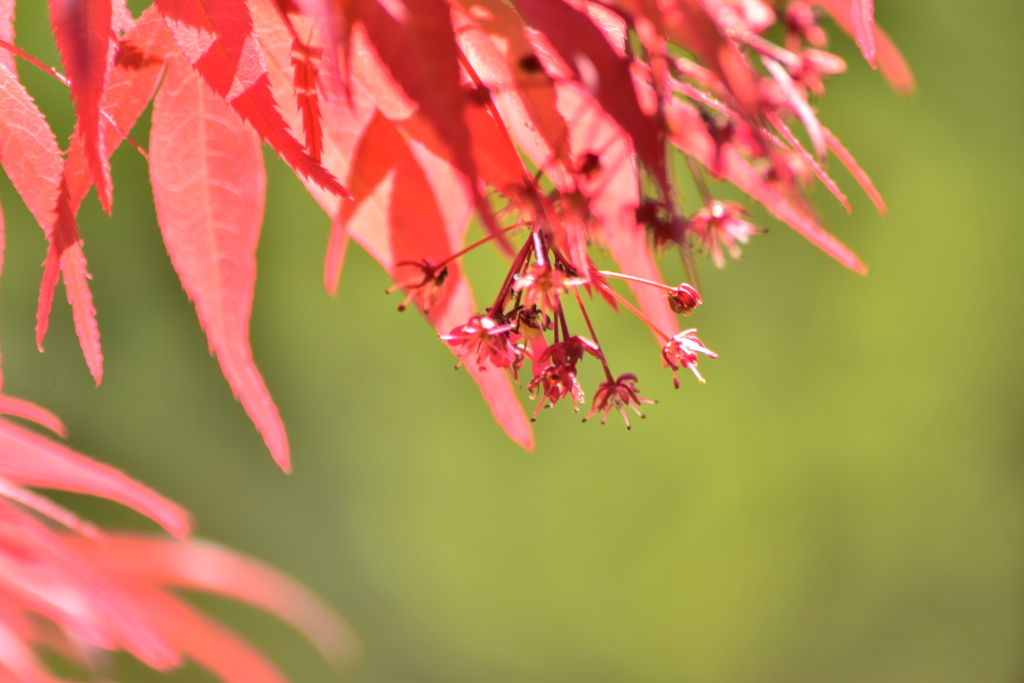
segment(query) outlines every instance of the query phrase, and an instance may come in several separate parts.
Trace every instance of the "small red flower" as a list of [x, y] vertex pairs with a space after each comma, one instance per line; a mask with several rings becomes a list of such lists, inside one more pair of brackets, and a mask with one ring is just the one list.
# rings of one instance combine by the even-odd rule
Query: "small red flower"
[[575, 335], [562, 342], [553, 344], [537, 359], [537, 363], [542, 363], [550, 359], [554, 364], [570, 365], [574, 368], [583, 357], [584, 352], [589, 353], [595, 357], [600, 359], [602, 355], [599, 345], [593, 341], [584, 337]]
[[561, 399], [569, 396], [572, 400], [574, 412], [578, 412], [578, 405], [584, 402], [585, 398], [584, 393], [576, 378], [576, 369], [573, 365], [563, 364], [553, 364], [544, 368], [530, 383], [528, 389], [534, 394], [530, 397], [535, 401], [542, 392], [543, 400], [539, 403], [531, 420], [534, 421], [542, 408], [551, 407]]
[[395, 264], [394, 276], [397, 282], [385, 292], [390, 293], [399, 289], [407, 290], [407, 296], [398, 307], [399, 312], [405, 311], [411, 300], [416, 299], [424, 313], [428, 312], [448, 275], [448, 270], [447, 266], [436, 267], [426, 260], [420, 261], [406, 261]]
[[561, 296], [568, 291], [570, 287], [586, 284], [586, 279], [570, 277], [560, 270], [553, 269], [549, 264], [540, 265], [535, 263], [520, 277], [513, 283], [513, 290], [523, 292], [522, 304], [527, 307], [536, 306], [543, 311], [551, 313], [557, 312], [561, 308], [560, 303]]
[[697, 290], [689, 284], [682, 283], [673, 290], [666, 294], [670, 308], [677, 314], [685, 315], [689, 315], [693, 312], [695, 308], [701, 304], [701, 298]]
[[687, 226], [685, 219], [676, 219], [668, 205], [662, 202], [648, 200], [641, 203], [635, 210], [636, 221], [646, 227], [656, 249], [660, 250], [667, 247], [670, 243], [682, 244], [685, 239]]
[[440, 335], [440, 339], [454, 347], [463, 347], [456, 352], [460, 359], [458, 366], [465, 362], [467, 355], [475, 355], [480, 368], [485, 369], [488, 359], [495, 367], [504, 368], [511, 367], [517, 360], [521, 354], [516, 348], [511, 337], [512, 324], [500, 324], [488, 315], [472, 316], [466, 323], [455, 328], [447, 335]]
[[664, 366], [672, 368], [675, 386], [678, 390], [680, 385], [677, 372], [680, 367], [684, 367], [692, 371], [700, 383], [706, 383], [697, 369], [697, 352], [702, 353], [710, 358], [717, 358], [717, 354], [703, 346], [702, 342], [695, 336], [696, 329], [692, 328], [683, 331], [671, 338], [663, 347], [662, 356]]
[[528, 390], [535, 393], [531, 398], [535, 399], [543, 392], [544, 399], [534, 412], [534, 421], [543, 407], [551, 407], [561, 399], [569, 395], [573, 403], [574, 411], [578, 411], [578, 404], [584, 403], [584, 393], [576, 379], [576, 367], [585, 352], [601, 359], [600, 347], [594, 341], [578, 336], [573, 336], [565, 341], [553, 344], [545, 349], [543, 353], [534, 361], [537, 366], [547, 363], [529, 384]]
[[716, 267], [720, 269], [725, 267], [723, 245], [733, 259], [738, 259], [741, 255], [740, 244], [748, 244], [750, 236], [759, 232], [757, 227], [742, 218], [748, 214], [742, 205], [732, 202], [715, 201], [710, 206], [700, 209], [692, 218], [692, 226], [704, 249], [711, 257]]
[[530, 340], [541, 338], [546, 330], [552, 329], [552, 324], [549, 316], [536, 306], [534, 305], [519, 308], [515, 315], [518, 324], [515, 330]]
[[619, 376], [616, 380], [602, 382], [595, 393], [593, 406], [590, 412], [582, 421], [585, 422], [598, 412], [603, 412], [601, 424], [605, 423], [610, 412], [614, 409], [619, 410], [625, 422], [627, 429], [632, 429], [625, 408], [629, 407], [642, 419], [646, 417], [639, 409], [641, 403], [655, 404], [656, 401], [638, 396], [639, 392], [635, 385], [637, 378], [634, 374], [627, 373]]

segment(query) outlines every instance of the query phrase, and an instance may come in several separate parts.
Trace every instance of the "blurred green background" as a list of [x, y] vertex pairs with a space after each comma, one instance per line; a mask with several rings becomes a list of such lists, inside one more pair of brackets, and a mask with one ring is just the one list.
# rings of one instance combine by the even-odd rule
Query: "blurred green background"
[[[564, 405], [541, 415], [536, 453], [518, 451], [496, 426], [468, 377], [415, 313], [397, 314], [385, 274], [358, 248], [351, 248], [336, 301], [323, 292], [321, 268], [328, 221], [281, 163], [268, 154], [271, 180], [252, 327], [254, 353], [290, 431], [296, 473], [282, 476], [223, 379], [161, 245], [142, 158], [125, 148], [114, 158], [115, 213], [108, 219], [91, 197], [80, 215], [107, 361], [103, 386], [95, 390], [79, 352], [64, 295], [59, 292], [44, 356], [35, 351], [32, 328], [45, 241], [4, 177], [0, 183], [9, 241], [0, 312], [7, 391], [50, 407], [70, 424], [72, 446], [115, 465], [191, 509], [201, 534], [266, 560], [300, 578], [346, 615], [365, 641], [365, 658], [351, 671], [334, 672], [296, 635], [264, 614], [211, 598], [199, 602], [258, 644], [296, 681], [759, 680], [941, 681], [1020, 680], [1024, 674], [1024, 372], [1021, 225], [1024, 5], [1008, 0], [882, 0], [876, 14], [904, 51], [919, 78], [919, 95], [902, 101], [857, 56], [852, 41], [833, 32], [833, 46], [851, 65], [821, 104], [823, 119], [857, 156], [888, 200], [892, 216], [882, 221], [846, 173], [835, 171], [856, 207], [851, 218], [820, 188], [815, 194], [830, 227], [872, 267], [867, 279], [848, 273], [787, 228], [757, 215], [771, 233], [754, 239], [743, 260], [720, 272], [704, 267], [705, 306], [691, 319], [720, 360], [701, 362], [707, 386], [688, 381], [676, 392], [648, 333], [633, 319], [600, 313], [598, 328], [618, 370], [637, 373], [643, 394], [660, 400], [628, 433], [617, 419], [584, 425]], [[71, 128], [66, 92], [23, 64], [19, 68], [64, 142]], [[40, 3], [20, 3], [19, 43], [56, 64]], [[60, 500], [103, 524], [150, 529], [138, 516], [105, 502], [60, 495]], [[122, 680], [158, 680], [159, 676], [124, 657], [117, 665]], [[468, 266], [493, 280], [498, 257], [482, 252]], [[170, 680], [207, 680], [204, 672], [188, 666]], [[668, 279], [681, 278], [677, 257], [664, 259]]]

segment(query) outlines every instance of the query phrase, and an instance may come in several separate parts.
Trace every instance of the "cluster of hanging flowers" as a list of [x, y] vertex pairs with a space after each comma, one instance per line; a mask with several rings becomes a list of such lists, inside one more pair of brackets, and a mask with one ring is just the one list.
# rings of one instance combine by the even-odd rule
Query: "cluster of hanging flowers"
[[[695, 287], [685, 283], [673, 287], [626, 274], [591, 269], [587, 277], [582, 277], [538, 222], [529, 230], [529, 236], [517, 254], [493, 305], [483, 315], [476, 315], [439, 338], [449, 344], [460, 358], [459, 366], [466, 362], [475, 363], [481, 372], [490, 367], [507, 369], [517, 379], [521, 367], [528, 358], [531, 362], [532, 374], [528, 388], [537, 404], [532, 420], [536, 418], [542, 408], [551, 407], [568, 396], [576, 412], [585, 401], [585, 394], [577, 379], [577, 365], [588, 353], [600, 363], [605, 379], [597, 388], [591, 410], [583, 420], [585, 422], [599, 412], [603, 413], [602, 425], [612, 410], [618, 410], [630, 429], [627, 407], [641, 417], [640, 404], [655, 402], [639, 396], [636, 376], [628, 372], [614, 377], [578, 289], [597, 291], [614, 309], [621, 305], [646, 323], [663, 344], [662, 359], [665, 366], [671, 368], [678, 388], [677, 370], [681, 367], [691, 370], [700, 383], [704, 381], [697, 369], [697, 353], [716, 358], [716, 354], [702, 345], [693, 328], [671, 335], [660, 328], [607, 283], [608, 277], [648, 286], [662, 292], [669, 308], [677, 314], [690, 315], [702, 301]], [[571, 333], [562, 300], [570, 294], [579, 310], [589, 337]], [[431, 283], [425, 281], [408, 287], [412, 292]]]
[[[647, 402], [633, 373], [614, 372], [584, 303], [598, 300], [631, 313], [651, 329], [677, 388], [681, 369], [703, 382], [697, 359], [716, 356], [680, 319], [701, 305], [698, 255], [721, 267], [758, 233], [743, 205], [716, 197], [714, 182], [729, 182], [847, 268], [864, 274], [862, 261], [826, 230], [804, 193], [817, 180], [849, 211], [850, 204], [826, 170], [830, 155], [844, 165], [884, 215], [883, 199], [850, 153], [818, 118], [813, 103], [846, 63], [830, 52], [821, 19], [830, 17], [899, 93], [913, 91], [914, 81], [897, 49], [873, 20], [873, 0], [158, 0], [136, 18], [123, 0], [50, 0], [48, 7], [63, 74], [18, 48], [14, 34], [14, 0], [0, 0], [0, 163], [49, 245], [41, 279], [36, 335], [41, 350], [56, 286], [63, 279], [86, 364], [98, 385], [103, 375], [103, 355], [77, 212], [92, 186], [104, 211], [112, 212], [111, 154], [126, 140], [148, 160], [157, 218], [170, 258], [229, 384], [283, 470], [290, 470], [290, 451], [283, 423], [252, 357], [248, 334], [266, 182], [261, 146], [267, 143], [292, 168], [331, 219], [324, 273], [327, 292], [336, 292], [348, 243], [353, 240], [379, 262], [405, 297], [399, 308], [417, 307], [475, 380], [498, 422], [516, 443], [532, 449], [534, 436], [515, 381], [536, 401], [532, 414], [566, 399], [579, 411], [588, 401], [577, 375], [581, 362], [600, 364], [604, 378], [593, 391], [586, 416], [638, 413]], [[296, 624], [330, 652], [352, 640], [343, 624], [287, 578], [213, 545], [103, 533], [32, 491], [36, 487], [80, 491], [124, 502], [183, 538], [189, 527], [183, 511], [132, 479], [0, 418], [0, 679], [52, 680], [37, 651], [49, 647], [91, 667], [98, 652], [124, 649], [162, 670], [187, 655], [231, 680], [275, 680], [279, 675], [250, 648], [194, 611], [167, 590], [173, 587], [207, 589], [253, 602]], [[18, 76], [17, 56], [67, 85], [77, 114], [74, 132], [64, 150]], [[483, 242], [495, 245], [511, 264], [487, 308], [477, 306], [459, 259]], [[38, 407], [0, 395], [0, 412], [26, 417], [61, 432], [60, 422]], [[689, 283], [665, 284], [655, 257], [669, 247], [679, 251]], [[152, 102], [149, 148], [129, 135]], [[475, 214], [487, 235], [467, 248], [465, 235]], [[699, 196], [681, 197], [679, 172], [690, 174]], [[598, 269], [592, 250], [607, 252], [618, 270]], [[571, 330], [567, 310], [578, 307], [582, 326]], [[802, 127], [807, 147], [790, 126]]]
[[[442, 129], [430, 133], [428, 99], [394, 105], [410, 88], [383, 52], [384, 67], [363, 81], [356, 79], [374, 116], [356, 146], [346, 175], [352, 196], [338, 205], [328, 253], [327, 288], [336, 287], [342, 249], [351, 234], [390, 271], [406, 296], [398, 310], [415, 303], [479, 383], [498, 420], [515, 440], [529, 448], [533, 440], [501, 371], [526, 388], [536, 405], [531, 418], [567, 397], [577, 412], [587, 398], [577, 379], [577, 365], [589, 354], [605, 373], [585, 419], [618, 410], [630, 428], [626, 407], [643, 417], [636, 375], [614, 374], [584, 304], [596, 294], [614, 309], [627, 309], [650, 328], [661, 347], [661, 359], [679, 389], [678, 369], [690, 370], [701, 384], [698, 356], [717, 357], [690, 329], [680, 329], [677, 316], [691, 314], [700, 302], [697, 254], [723, 269], [759, 231], [742, 204], [716, 198], [709, 180], [731, 182], [852, 271], [867, 272], [858, 258], [825, 230], [803, 192], [818, 178], [848, 211], [851, 205], [825, 170], [830, 151], [850, 171], [882, 214], [886, 207], [872, 182], [838, 140], [818, 119], [812, 101], [824, 94], [824, 82], [847, 69], [844, 60], [829, 52], [821, 20], [826, 13], [854, 37], [872, 66], [879, 65], [897, 92], [910, 92], [915, 84], [896, 48], [874, 23], [870, 3], [856, 0], [791, 1], [782, 7], [759, 0], [558, 2], [496, 0], [453, 4], [452, 13], [469, 145], [461, 167], [454, 144], [445, 165], [434, 164]], [[458, 258], [487, 242], [495, 242], [512, 262], [492, 305], [457, 322], [454, 307], [465, 308]], [[404, 195], [412, 186], [420, 192], [413, 201], [437, 209], [439, 239], [427, 245], [428, 227], [416, 231], [404, 224]], [[475, 206], [489, 235], [463, 249], [464, 222], [449, 223], [443, 202]], [[669, 246], [679, 250], [690, 284], [664, 284], [653, 256]], [[699, 204], [688, 213], [670, 169], [682, 165], [697, 187]], [[416, 254], [416, 261], [400, 260], [380, 247], [380, 234]], [[597, 270], [589, 249], [605, 249], [623, 272]], [[374, 197], [389, 169], [407, 182], [384, 197]], [[477, 186], [463, 183], [462, 194], [444, 193], [472, 176], [491, 191], [488, 204], [480, 204]], [[571, 331], [563, 306], [578, 307], [586, 330]], [[390, 201], [389, 211], [362, 216], [363, 205]], [[789, 127], [794, 120], [802, 125], [812, 146], [806, 148]], [[609, 280], [628, 282], [636, 304], [609, 284]], [[524, 155], [539, 169], [531, 175], [520, 158]], [[520, 369], [529, 361], [530, 378], [520, 379]], [[372, 158], [387, 149], [398, 158]], [[430, 175], [446, 171], [453, 177], [436, 179]], [[332, 205], [313, 189], [330, 214]], [[781, 36], [781, 45], [769, 41], [767, 35]]]
[[[55, 285], [63, 278], [88, 367], [98, 383], [104, 371], [100, 337], [76, 215], [92, 185], [105, 211], [113, 207], [109, 157], [124, 139], [148, 156], [156, 213], [169, 255], [231, 386], [282, 469], [291, 465], [283, 423], [252, 358], [247, 335], [266, 180], [260, 148], [266, 142], [289, 164], [332, 220], [324, 276], [329, 293], [336, 291], [348, 243], [353, 239], [382, 265], [405, 296], [401, 309], [415, 305], [464, 361], [502, 427], [519, 445], [533, 447], [532, 429], [512, 383], [526, 359], [532, 364], [529, 392], [544, 406], [568, 396], [578, 405], [586, 399], [575, 383], [576, 344], [603, 366], [607, 380], [595, 392], [599, 413], [641, 402], [634, 378], [614, 374], [593, 330], [569, 333], [561, 307], [583, 290], [640, 316], [656, 336], [667, 368], [696, 370], [696, 354], [711, 355], [691, 330], [679, 329], [675, 288], [662, 281], [655, 256], [668, 247], [680, 251], [690, 287], [699, 289], [698, 255], [721, 267], [758, 233], [742, 204], [716, 197], [713, 180], [729, 182], [847, 268], [866, 273], [861, 260], [826, 230], [804, 192], [818, 180], [849, 210], [850, 204], [826, 170], [830, 155], [846, 167], [883, 214], [886, 206], [867, 175], [814, 111], [827, 81], [847, 68], [844, 60], [830, 52], [821, 19], [831, 17], [898, 92], [912, 92], [914, 81], [895, 45], [874, 22], [872, 0], [171, 0], [157, 0], [136, 19], [121, 0], [55, 0], [50, 3], [53, 30], [67, 76], [41, 64], [13, 44], [13, 0], [0, 1], [0, 161], [50, 243], [39, 298], [37, 342], [42, 349]], [[15, 54], [69, 84], [78, 122], [65, 155], [17, 76]], [[512, 267], [489, 309], [477, 307], [460, 263], [473, 215]], [[128, 133], [152, 101], [149, 153]], [[618, 264], [615, 275], [594, 268], [590, 251], [606, 252]], [[681, 196], [680, 173], [691, 175], [698, 196]], [[627, 281], [631, 299], [608, 284], [610, 278]], [[808, 146], [792, 128], [802, 126]]]

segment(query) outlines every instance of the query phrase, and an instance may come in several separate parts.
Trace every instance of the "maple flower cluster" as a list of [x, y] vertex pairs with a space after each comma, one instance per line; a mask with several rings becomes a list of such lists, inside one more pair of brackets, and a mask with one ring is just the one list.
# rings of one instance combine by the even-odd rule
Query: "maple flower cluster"
[[[266, 143], [290, 166], [331, 219], [324, 273], [327, 292], [335, 293], [350, 240], [378, 261], [411, 305], [422, 313], [477, 383], [501, 427], [523, 448], [534, 447], [530, 421], [513, 384], [525, 383], [538, 411], [566, 399], [578, 410], [587, 401], [577, 371], [587, 355], [604, 371], [586, 416], [640, 413], [644, 403], [632, 373], [613, 374], [579, 291], [633, 313], [652, 330], [677, 388], [681, 369], [702, 381], [697, 358], [716, 356], [679, 318], [700, 306], [698, 255], [721, 267], [758, 233], [743, 205], [716, 197], [714, 182], [729, 182], [847, 268], [864, 274], [863, 262], [824, 228], [804, 192], [817, 180], [849, 211], [850, 203], [826, 170], [830, 156], [846, 167], [883, 215], [886, 206], [865, 172], [817, 115], [813, 103], [847, 64], [829, 51], [822, 20], [830, 17], [899, 93], [912, 92], [914, 80], [897, 48], [874, 22], [873, 0], [158, 0], [136, 18], [122, 0], [49, 0], [50, 19], [63, 73], [21, 50], [14, 37], [14, 0], [0, 0], [0, 163], [48, 242], [37, 311], [36, 342], [42, 350], [55, 288], [63, 280], [87, 367], [98, 385], [103, 375], [103, 353], [77, 214], [91, 188], [107, 214], [113, 209], [110, 157], [124, 140], [148, 159], [156, 215], [167, 251], [230, 386], [283, 470], [290, 470], [290, 450], [283, 422], [252, 357], [248, 334], [266, 184], [261, 146]], [[99, 650], [126, 649], [161, 669], [186, 653], [227, 678], [254, 665], [254, 653], [200, 618], [163, 589], [169, 585], [210, 588], [256, 602], [287, 617], [291, 608], [266, 597], [268, 590], [299, 602], [301, 616], [317, 612], [292, 584], [209, 546], [104, 535], [36, 494], [31, 487], [63, 488], [102, 495], [132, 505], [181, 537], [186, 529], [180, 510], [124, 476], [5, 420], [0, 422], [0, 678], [48, 680], [35, 650], [52, 646], [79, 660]], [[19, 77], [15, 57], [65, 83], [75, 107], [76, 127], [64, 150]], [[477, 306], [460, 259], [483, 242], [494, 245], [511, 263], [490, 307]], [[664, 284], [655, 257], [669, 247], [679, 252], [690, 284]], [[0, 411], [61, 429], [43, 409], [0, 394]], [[148, 146], [131, 138], [132, 128], [152, 103]], [[597, 269], [590, 252], [600, 249], [616, 262], [617, 271]], [[475, 215], [487, 235], [467, 248], [466, 234]], [[192, 571], [209, 563], [234, 568], [213, 578]], [[689, 174], [699, 196], [682, 198], [679, 174]], [[571, 329], [565, 312], [576, 305], [585, 329]], [[608, 284], [625, 281], [631, 298]], [[53, 531], [55, 521], [74, 533]]]
[[[459, 355], [478, 358], [465, 364], [501, 425], [519, 445], [533, 447], [530, 423], [506, 373], [482, 371], [488, 364], [516, 375], [525, 357], [534, 366], [531, 393], [547, 405], [566, 395], [577, 399], [574, 355], [543, 349], [539, 337], [551, 333], [551, 346], [569, 343], [561, 312], [562, 298], [581, 287], [638, 313], [655, 333], [667, 368], [696, 370], [695, 353], [706, 353], [691, 331], [681, 331], [654, 257], [666, 247], [679, 250], [690, 284], [700, 289], [696, 258], [703, 253], [719, 268], [758, 232], [741, 204], [716, 198], [712, 181], [728, 181], [849, 269], [865, 273], [861, 260], [823, 228], [804, 192], [817, 179], [849, 210], [850, 204], [826, 170], [829, 155], [844, 164], [883, 214], [886, 206], [867, 175], [814, 111], [827, 81], [847, 68], [843, 59], [827, 51], [824, 16], [853, 37], [864, 56], [900, 93], [914, 90], [914, 80], [898, 50], [873, 20], [873, 0], [157, 0], [136, 19], [121, 0], [52, 0], [51, 24], [66, 74], [43, 64], [14, 45], [12, 0], [0, 4], [0, 162], [49, 241], [37, 312], [37, 344], [42, 348], [55, 287], [63, 279], [87, 365], [98, 384], [104, 363], [76, 212], [92, 186], [104, 210], [113, 208], [109, 157], [125, 139], [148, 158], [157, 218], [170, 257], [230, 385], [282, 469], [291, 467], [284, 424], [252, 358], [248, 333], [266, 180], [260, 148], [267, 143], [288, 163], [332, 220], [324, 272], [328, 292], [336, 291], [348, 243], [354, 240], [379, 262], [406, 296], [400, 308], [416, 306]], [[473, 215], [512, 265], [492, 307], [477, 308], [459, 260]], [[78, 123], [65, 154], [16, 74], [17, 55], [69, 85]], [[591, 264], [590, 249], [606, 251], [633, 292], [628, 303]], [[152, 101], [148, 152], [128, 134]], [[699, 196], [683, 199], [678, 189], [682, 172], [691, 176]], [[525, 245], [515, 246], [509, 228], [529, 225]], [[634, 391], [597, 392], [635, 405]], [[608, 360], [593, 338], [593, 354], [605, 366]], [[804, 128], [806, 147], [793, 126]]]
[[[537, 222], [515, 258], [494, 304], [483, 315], [475, 315], [439, 338], [449, 344], [460, 358], [459, 366], [466, 362], [475, 363], [481, 373], [489, 367], [508, 369], [516, 380], [526, 359], [531, 360], [532, 374], [528, 388], [537, 404], [532, 420], [536, 419], [542, 408], [549, 408], [568, 396], [576, 413], [585, 401], [585, 394], [577, 379], [578, 364], [588, 353], [600, 362], [605, 378], [597, 388], [592, 408], [582, 422], [601, 412], [603, 425], [611, 411], [619, 410], [629, 430], [628, 407], [643, 419], [640, 404], [655, 402], [639, 396], [636, 376], [630, 373], [613, 376], [578, 289], [595, 290], [614, 308], [621, 304], [644, 321], [663, 342], [662, 357], [664, 365], [671, 368], [678, 388], [677, 370], [681, 367], [691, 370], [700, 382], [704, 381], [697, 369], [697, 352], [713, 358], [717, 355], [702, 345], [693, 328], [669, 336], [607, 283], [607, 278], [618, 278], [662, 290], [668, 306], [677, 314], [690, 315], [701, 302], [700, 294], [686, 282], [675, 287], [619, 273], [592, 270], [582, 278], [555, 243], [550, 242], [555, 237]], [[571, 333], [562, 299], [571, 292], [590, 337]], [[416, 284], [405, 284], [412, 298], [421, 287], [437, 287], [428, 277]], [[485, 238], [470, 248], [489, 240]]]

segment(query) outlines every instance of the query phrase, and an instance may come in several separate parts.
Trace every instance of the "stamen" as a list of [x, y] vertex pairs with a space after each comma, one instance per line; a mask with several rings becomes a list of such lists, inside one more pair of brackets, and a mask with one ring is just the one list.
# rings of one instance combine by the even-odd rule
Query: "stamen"
[[678, 288], [669, 286], [665, 284], [621, 273], [601, 270], [597, 272], [603, 276], [640, 283], [663, 289], [670, 292], [674, 291]]
[[[532, 245], [532, 239], [528, 239], [519, 250], [506, 276], [495, 300], [491, 307], [487, 311], [489, 315], [501, 314], [502, 306], [514, 280], [515, 275], [519, 273], [529, 261], [528, 255]], [[538, 229], [539, 223], [536, 223], [532, 229], [535, 233]]]
[[508, 226], [488, 235], [440, 261], [435, 267], [440, 267], [462, 256], [476, 248], [512, 230], [528, 224], [534, 221], [522, 221]]

